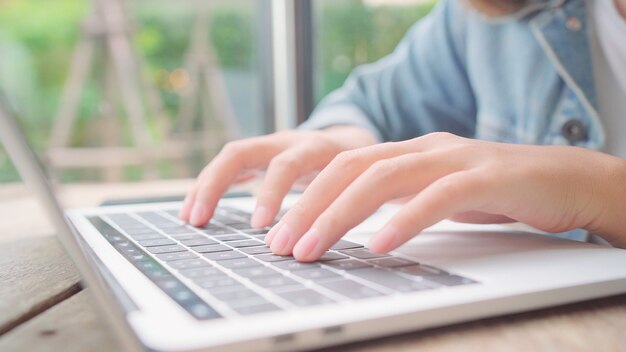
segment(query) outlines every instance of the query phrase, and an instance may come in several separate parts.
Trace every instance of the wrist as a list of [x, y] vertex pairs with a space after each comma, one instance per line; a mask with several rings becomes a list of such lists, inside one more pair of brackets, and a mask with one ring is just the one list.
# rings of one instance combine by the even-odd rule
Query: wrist
[[616, 247], [626, 248], [626, 225], [625, 221], [626, 209], [626, 160], [608, 156], [605, 167], [599, 171], [597, 181], [601, 188], [600, 196], [596, 198], [596, 215], [592, 221], [585, 229], [592, 233], [602, 237]]

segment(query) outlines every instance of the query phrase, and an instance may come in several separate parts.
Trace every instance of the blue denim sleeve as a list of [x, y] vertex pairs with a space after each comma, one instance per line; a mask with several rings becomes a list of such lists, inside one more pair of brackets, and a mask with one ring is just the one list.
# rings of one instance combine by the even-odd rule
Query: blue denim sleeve
[[301, 125], [300, 129], [320, 129], [335, 125], [355, 125], [368, 129], [381, 141], [405, 140], [436, 131], [446, 131], [465, 136], [474, 136], [476, 108], [464, 63], [463, 45], [465, 10], [458, 0], [441, 0], [431, 13], [412, 27], [401, 41], [392, 54], [374, 63], [361, 66], [354, 70], [341, 88], [333, 92], [321, 102], [307, 121]]

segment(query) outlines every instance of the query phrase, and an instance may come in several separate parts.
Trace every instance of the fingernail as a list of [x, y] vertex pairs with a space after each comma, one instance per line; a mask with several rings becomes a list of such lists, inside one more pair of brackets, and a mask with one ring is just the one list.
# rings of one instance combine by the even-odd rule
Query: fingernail
[[386, 225], [370, 240], [368, 246], [370, 250], [376, 253], [384, 253], [390, 251], [393, 247], [397, 240], [399, 236], [399, 232], [397, 228], [393, 225]]
[[200, 202], [196, 202], [193, 207], [191, 213], [190, 219], [190, 223], [195, 226], [199, 226], [204, 224], [203, 223], [206, 219], [208, 211], [207, 207], [202, 203]]
[[270, 216], [269, 210], [264, 206], [258, 206], [255, 210], [251, 219], [251, 226], [255, 228], [259, 228], [264, 227], [267, 223]]
[[278, 231], [273, 239], [270, 247], [275, 254], [284, 254], [287, 248], [291, 234], [289, 228], [288, 224], [284, 223]]
[[265, 237], [265, 243], [269, 246], [270, 246], [276, 233], [279, 231], [283, 224], [283, 222], [279, 222], [279, 223], [272, 227]]
[[308, 261], [318, 259], [319, 256], [318, 251], [319, 237], [318, 232], [316, 228], [312, 228], [299, 240], [295, 247], [293, 251], [294, 256], [300, 261]]

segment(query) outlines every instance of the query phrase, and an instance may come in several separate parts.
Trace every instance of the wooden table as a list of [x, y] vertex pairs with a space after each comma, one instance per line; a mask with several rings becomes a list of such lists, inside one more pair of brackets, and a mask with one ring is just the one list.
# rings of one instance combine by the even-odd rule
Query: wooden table
[[[120, 347], [106, 325], [95, 311], [89, 289], [83, 290], [78, 283], [79, 277], [51, 230], [36, 202], [22, 185], [0, 185], [0, 282], [0, 351], [117, 351]], [[330, 350], [343, 351], [411, 351], [417, 350], [438, 351], [493, 351], [512, 350], [529, 351], [611, 351], [626, 350], [626, 295], [509, 316], [489, 319], [338, 347]], [[130, 184], [102, 185], [78, 185], [65, 187], [59, 191], [65, 204], [70, 207], [95, 205], [108, 198], [183, 194], [190, 184], [189, 180]]]

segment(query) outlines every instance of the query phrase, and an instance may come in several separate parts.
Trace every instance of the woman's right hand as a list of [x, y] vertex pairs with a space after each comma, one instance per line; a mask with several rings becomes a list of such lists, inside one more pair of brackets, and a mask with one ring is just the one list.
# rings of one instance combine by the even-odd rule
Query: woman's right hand
[[202, 170], [194, 186], [186, 197], [179, 217], [193, 226], [205, 226], [210, 220], [220, 198], [241, 174], [257, 169], [267, 169], [257, 200], [257, 204], [251, 222], [252, 227], [263, 227], [271, 225], [280, 208], [283, 199], [300, 177], [323, 169], [338, 154], [344, 151], [370, 145], [376, 143], [375, 137], [368, 131], [360, 127], [348, 126], [337, 126], [319, 131], [300, 131], [292, 130], [231, 142], [225, 145], [221, 152]]

